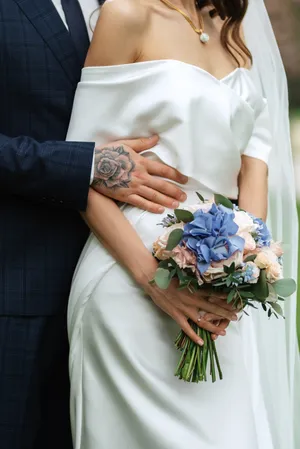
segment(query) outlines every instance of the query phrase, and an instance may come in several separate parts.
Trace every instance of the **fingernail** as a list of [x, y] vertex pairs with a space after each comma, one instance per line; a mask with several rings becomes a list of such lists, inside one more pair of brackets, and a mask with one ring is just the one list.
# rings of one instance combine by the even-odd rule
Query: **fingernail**
[[237, 321], [238, 319], [237, 315], [233, 315], [231, 318], [232, 321]]
[[226, 331], [221, 331], [220, 334], [221, 336], [225, 336], [226, 335]]
[[174, 209], [178, 208], [179, 204], [178, 201], [174, 201], [172, 204], [172, 208]]
[[187, 176], [183, 175], [182, 176], [182, 183], [184, 183], [184, 184], [188, 182], [189, 178]]
[[184, 202], [187, 198], [186, 194], [183, 193], [180, 197], [180, 202]]
[[159, 207], [158, 212], [160, 213], [162, 213], [166, 210], [162, 207]]
[[201, 339], [199, 339], [199, 341], [198, 339], [196, 343], [201, 346], [205, 345], [204, 344], [204, 341]]

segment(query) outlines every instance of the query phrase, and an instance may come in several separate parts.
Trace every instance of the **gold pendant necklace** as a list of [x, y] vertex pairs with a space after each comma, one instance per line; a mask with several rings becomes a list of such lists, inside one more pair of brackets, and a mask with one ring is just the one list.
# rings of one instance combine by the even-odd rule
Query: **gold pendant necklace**
[[187, 21], [195, 32], [199, 35], [200, 41], [204, 44], [206, 44], [209, 40], [209, 36], [208, 34], [204, 32], [204, 25], [202, 16], [200, 14], [200, 19], [201, 25], [200, 23], [201, 28], [198, 29], [194, 24], [191, 19], [185, 12], [178, 8], [174, 5], [168, 0], [161, 0], [162, 4], [163, 3], [171, 9], [176, 11], [182, 15]]

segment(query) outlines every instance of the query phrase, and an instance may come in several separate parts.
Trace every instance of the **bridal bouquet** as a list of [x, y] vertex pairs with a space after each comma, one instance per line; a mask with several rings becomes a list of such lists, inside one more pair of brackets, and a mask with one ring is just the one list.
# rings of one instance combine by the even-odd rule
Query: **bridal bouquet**
[[[296, 282], [292, 279], [284, 279], [282, 267], [282, 249], [280, 244], [273, 241], [265, 223], [261, 220], [233, 205], [230, 200], [220, 195], [215, 195], [214, 202], [204, 200], [202, 196], [197, 194], [201, 202], [199, 204], [175, 210], [173, 215], [166, 216], [162, 222], [165, 232], [153, 243], [153, 254], [160, 262], [153, 281], [160, 289], [167, 289], [173, 277], [178, 278], [178, 288], [187, 288], [194, 293], [197, 289], [209, 287], [227, 294], [227, 302], [247, 314], [247, 307], [257, 308], [259, 304], [268, 315], [283, 316], [282, 308], [279, 303], [296, 291]], [[183, 352], [174, 375], [188, 382], [206, 381], [209, 364], [211, 378], [215, 383], [217, 375], [222, 379], [222, 373], [215, 344], [209, 332], [200, 328], [190, 320], [191, 327], [204, 342], [202, 347], [192, 342], [182, 330], [179, 334], [174, 345]]]

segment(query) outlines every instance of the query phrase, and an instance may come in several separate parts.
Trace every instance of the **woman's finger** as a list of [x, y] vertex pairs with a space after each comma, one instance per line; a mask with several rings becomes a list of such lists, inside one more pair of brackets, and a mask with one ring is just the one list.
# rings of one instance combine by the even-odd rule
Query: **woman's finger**
[[197, 310], [193, 308], [183, 308], [183, 313], [201, 328], [210, 332], [218, 335], [225, 336], [227, 332], [217, 326], [212, 322], [210, 322], [204, 319], [202, 313]]
[[[219, 323], [218, 327], [221, 329], [225, 330], [229, 325], [230, 323], [230, 321], [226, 320], [221, 320]], [[212, 334], [212, 339], [215, 340], [219, 337], [218, 336], [217, 334]]]
[[211, 295], [208, 299], [209, 302], [217, 305], [231, 311], [235, 310], [235, 308], [232, 303], [227, 304], [226, 300], [220, 298], [216, 296]]
[[197, 307], [202, 310], [208, 313], [212, 313], [221, 317], [228, 320], [237, 321], [237, 316], [234, 310], [223, 307], [224, 303], [220, 302], [222, 303], [219, 305], [202, 298], [197, 297], [195, 293], [194, 295], [190, 297], [190, 304]]
[[201, 346], [205, 345], [204, 344], [204, 342], [202, 338], [198, 336], [194, 330], [193, 330], [188, 322], [188, 320], [182, 315], [178, 315], [177, 317], [173, 317], [178, 324], [185, 333], [192, 341]]

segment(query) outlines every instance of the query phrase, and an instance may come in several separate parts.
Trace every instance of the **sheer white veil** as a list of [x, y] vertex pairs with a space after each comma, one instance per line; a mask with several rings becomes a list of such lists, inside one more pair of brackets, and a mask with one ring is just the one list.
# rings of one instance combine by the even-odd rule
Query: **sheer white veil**
[[[290, 137], [288, 110], [288, 94], [286, 77], [281, 57], [267, 12], [263, 0], [249, 0], [249, 6], [244, 23], [244, 29], [246, 42], [253, 56], [253, 66], [251, 72], [254, 82], [268, 102], [273, 136], [273, 148], [270, 159], [269, 174], [269, 223], [275, 240], [283, 242], [285, 251], [284, 260], [285, 276], [297, 279], [298, 228], [292, 155]], [[283, 363], [287, 363], [289, 382], [290, 406], [294, 411], [295, 423], [300, 420], [300, 368], [296, 329], [296, 294], [285, 303], [285, 353], [281, 354]], [[274, 322], [271, 338], [266, 338], [269, 344], [264, 346], [266, 353], [261, 355], [267, 365], [268, 351], [272, 352], [276, 347], [278, 338], [284, 339], [284, 335], [276, 333], [276, 322]], [[279, 446], [293, 449], [300, 448], [300, 436], [299, 425], [293, 430], [298, 433], [293, 443], [287, 438], [285, 446]], [[276, 376], [276, 373], [268, 372], [266, 367], [265, 374], [268, 379], [264, 379], [266, 391], [270, 376]], [[266, 335], [264, 329], [260, 329], [260, 335]], [[280, 343], [277, 350], [284, 349]], [[264, 326], [264, 322], [262, 321], [257, 325]], [[269, 412], [275, 416], [275, 410]], [[269, 401], [273, 401], [270, 396]]]

